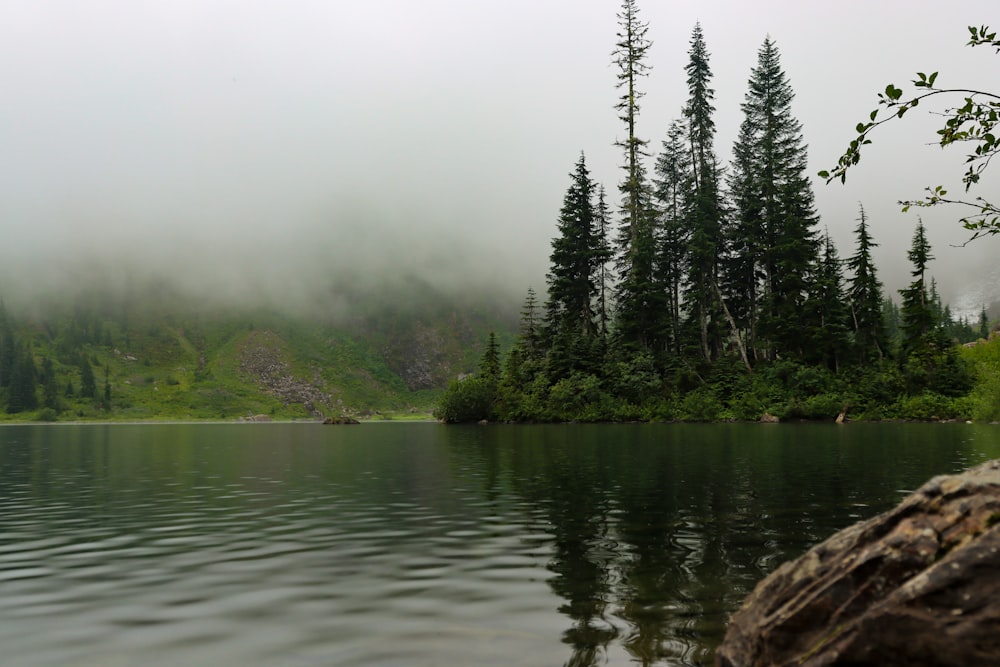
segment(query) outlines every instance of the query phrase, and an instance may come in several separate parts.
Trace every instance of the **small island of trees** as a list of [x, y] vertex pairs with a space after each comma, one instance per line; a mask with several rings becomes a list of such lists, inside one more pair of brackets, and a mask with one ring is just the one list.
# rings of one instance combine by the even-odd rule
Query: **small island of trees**
[[[495, 336], [490, 336], [477, 374], [452, 383], [436, 411], [442, 421], [563, 421], [833, 419], [842, 416], [871, 419], [1000, 418], [1000, 355], [995, 344], [964, 351], [957, 345], [991, 337], [985, 307], [976, 321], [955, 317], [941, 299], [928, 268], [934, 256], [919, 218], [908, 253], [912, 279], [896, 303], [884, 293], [871, 252], [876, 247], [863, 206], [859, 205], [853, 252], [843, 260], [828, 234], [819, 229], [801, 126], [792, 113], [793, 90], [781, 66], [777, 45], [768, 37], [760, 47], [742, 106], [743, 118], [728, 169], [721, 166], [715, 150], [714, 96], [710, 56], [700, 24], [694, 27], [688, 52], [687, 98], [647, 172], [648, 141], [637, 134], [641, 81], [649, 70], [647, 29], [634, 0], [623, 0], [613, 61], [618, 73], [618, 110], [625, 129], [617, 231], [604, 188], [591, 178], [583, 153], [576, 162], [557, 222], [544, 303], [530, 287], [522, 311], [520, 334], [503, 360]], [[976, 372], [977, 366], [992, 369], [990, 378]]]

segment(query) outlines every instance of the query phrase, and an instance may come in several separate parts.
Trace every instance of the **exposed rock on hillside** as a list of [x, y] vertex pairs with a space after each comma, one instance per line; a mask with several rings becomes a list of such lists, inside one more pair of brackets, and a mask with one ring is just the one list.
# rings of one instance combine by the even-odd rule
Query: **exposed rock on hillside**
[[285, 358], [283, 340], [271, 331], [253, 331], [240, 348], [240, 373], [246, 378], [254, 382], [270, 395], [282, 401], [283, 405], [302, 404], [307, 411], [316, 416], [322, 416], [324, 407], [329, 407], [332, 402], [332, 394], [324, 391], [318, 371], [314, 369], [314, 376], [311, 382], [298, 378], [292, 373], [290, 364]]
[[396, 332], [388, 341], [383, 351], [383, 355], [389, 368], [397, 374], [411, 391], [441, 387], [446, 385], [456, 372], [454, 365], [460, 358], [462, 348], [472, 344], [472, 336], [467, 324], [452, 320], [451, 326], [438, 329], [416, 322], [409, 330]]
[[716, 654], [717, 667], [871, 665], [1000, 665], [1000, 459], [958, 475], [936, 477], [905, 499], [897, 508], [838, 533], [797, 560], [785, 564], [760, 583], [732, 619], [724, 642]]

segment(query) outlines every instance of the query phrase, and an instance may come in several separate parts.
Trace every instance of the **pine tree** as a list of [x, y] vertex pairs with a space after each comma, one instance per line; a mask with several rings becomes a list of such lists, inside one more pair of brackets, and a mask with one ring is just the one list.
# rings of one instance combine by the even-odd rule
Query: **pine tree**
[[883, 360], [888, 347], [888, 336], [886, 331], [882, 300], [882, 285], [878, 279], [875, 265], [871, 253], [872, 248], [879, 246], [872, 239], [868, 230], [867, 218], [863, 206], [859, 204], [859, 214], [858, 225], [855, 230], [856, 238], [856, 252], [847, 261], [847, 266], [852, 274], [848, 288], [849, 303], [856, 359], [864, 364], [872, 360]]
[[901, 315], [902, 348], [905, 355], [924, 350], [929, 342], [929, 336], [937, 324], [934, 313], [934, 307], [929, 296], [925, 281], [927, 266], [933, 258], [922, 220], [918, 219], [918, 223], [907, 256], [913, 266], [911, 275], [914, 279], [908, 287], [899, 291], [902, 298]]
[[978, 332], [979, 339], [989, 339], [990, 330], [988, 317], [985, 306], [983, 306], [979, 315]]

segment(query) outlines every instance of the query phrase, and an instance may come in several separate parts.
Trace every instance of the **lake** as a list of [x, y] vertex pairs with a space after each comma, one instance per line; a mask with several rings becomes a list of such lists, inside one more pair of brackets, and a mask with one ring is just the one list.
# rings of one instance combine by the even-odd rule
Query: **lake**
[[883, 511], [929, 478], [1000, 457], [1000, 427], [967, 424], [445, 426], [429, 423], [382, 423], [335, 427], [312, 424], [36, 425], [0, 427], [0, 654], [5, 666], [234, 665], [432, 666], [453, 665], [709, 665], [729, 615], [764, 575], [846, 525]]

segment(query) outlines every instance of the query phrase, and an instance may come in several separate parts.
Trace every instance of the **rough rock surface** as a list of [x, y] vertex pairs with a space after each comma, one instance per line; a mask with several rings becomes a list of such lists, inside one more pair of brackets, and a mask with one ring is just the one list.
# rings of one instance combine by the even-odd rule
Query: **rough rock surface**
[[715, 654], [717, 667], [867, 665], [1000, 665], [1000, 463], [998, 459], [958, 475], [935, 477], [891, 511], [844, 530], [792, 562], [786, 563], [761, 582], [732, 618], [724, 641]]
[[292, 373], [290, 364], [285, 358], [283, 347], [284, 343], [278, 335], [268, 331], [254, 331], [240, 349], [240, 373], [254, 382], [285, 405], [300, 403], [312, 414], [320, 417], [323, 413], [323, 408], [332, 404], [332, 395], [321, 388], [322, 382], [317, 369], [313, 371], [314, 377], [312, 382], [301, 379]]

